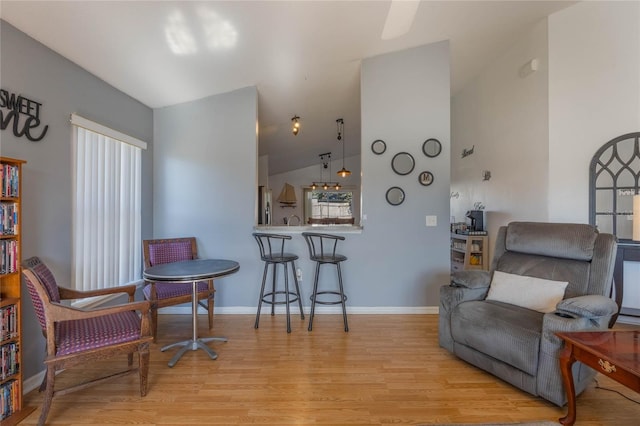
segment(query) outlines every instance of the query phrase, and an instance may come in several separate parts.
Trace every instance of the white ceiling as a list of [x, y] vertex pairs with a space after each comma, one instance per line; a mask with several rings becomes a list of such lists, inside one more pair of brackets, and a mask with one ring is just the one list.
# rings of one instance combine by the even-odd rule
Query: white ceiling
[[[452, 93], [456, 92], [522, 34], [546, 16], [576, 1], [421, 1], [409, 33], [390, 40], [381, 37], [391, 0], [367, 1], [21, 1], [0, 0], [0, 17], [25, 33], [117, 88], [150, 107], [157, 108], [194, 100], [248, 86], [256, 86], [259, 94], [259, 122], [260, 155], [269, 154], [270, 173], [275, 173], [319, 163], [318, 154], [332, 150], [334, 160], [342, 157], [336, 138], [336, 118], [344, 118], [347, 156], [360, 151], [360, 100], [359, 83], [360, 63], [363, 58], [444, 40], [450, 40]], [[301, 131], [296, 137], [291, 134], [291, 117], [301, 116]]]

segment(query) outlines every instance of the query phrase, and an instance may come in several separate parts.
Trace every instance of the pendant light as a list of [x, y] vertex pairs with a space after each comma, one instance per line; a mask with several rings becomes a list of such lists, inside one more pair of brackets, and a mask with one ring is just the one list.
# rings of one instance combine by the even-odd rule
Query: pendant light
[[321, 167], [320, 180], [312, 182], [311, 187], [312, 190], [316, 190], [319, 186], [324, 190], [328, 190], [329, 188], [333, 188], [337, 190], [341, 189], [342, 185], [338, 182], [326, 181], [323, 178], [323, 169], [329, 169], [328, 174], [329, 178], [331, 175], [331, 152], [327, 152], [319, 155], [321, 162]]
[[[338, 183], [340, 182], [325, 182], [324, 186], [322, 187], [326, 190], [331, 186], [332, 186], [336, 189], [334, 190], [339, 190], [341, 187], [342, 186]], [[329, 175], [330, 177], [332, 172], [331, 165], [331, 153], [328, 154], [329, 162]]]
[[[337, 140], [342, 143], [342, 169], [336, 173], [343, 178], [351, 175], [351, 171], [347, 170], [344, 166], [345, 154], [345, 145], [346, 141], [344, 138], [344, 122], [342, 118], [336, 120], [337, 126]], [[336, 189], [339, 189], [339, 185], [336, 185]]]
[[291, 119], [293, 124], [292, 127], [292, 131], [293, 135], [297, 135], [299, 133], [300, 127], [300, 121], [299, 123], [300, 117], [296, 115]]
[[[329, 174], [328, 175], [330, 179], [331, 173], [331, 153], [329, 153], [325, 155], [327, 155], [328, 159]], [[323, 187], [324, 190], [326, 190], [329, 188], [329, 184], [326, 182], [324, 182]], [[327, 168], [327, 164], [326, 160], [323, 164], [323, 168]]]

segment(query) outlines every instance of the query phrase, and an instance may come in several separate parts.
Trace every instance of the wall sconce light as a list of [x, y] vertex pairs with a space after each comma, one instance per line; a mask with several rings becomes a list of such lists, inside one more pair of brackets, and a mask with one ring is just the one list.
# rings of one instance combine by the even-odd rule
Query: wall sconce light
[[636, 241], [640, 241], [640, 194], [636, 194], [633, 198], [633, 221], [632, 240]]
[[[342, 143], [342, 169], [336, 173], [343, 178], [351, 175], [351, 171], [347, 170], [344, 166], [345, 152], [345, 145], [346, 141], [344, 138], [344, 120], [341, 118], [336, 120], [337, 126], [337, 140]], [[339, 189], [339, 185], [336, 185], [336, 189]]]
[[300, 117], [296, 115], [291, 119], [293, 123], [292, 127], [292, 131], [293, 135], [297, 135], [299, 133], [300, 129], [300, 121], [299, 123]]
[[519, 69], [519, 75], [522, 79], [537, 71], [539, 67], [539, 63], [537, 58], [534, 58], [529, 61], [525, 64]]

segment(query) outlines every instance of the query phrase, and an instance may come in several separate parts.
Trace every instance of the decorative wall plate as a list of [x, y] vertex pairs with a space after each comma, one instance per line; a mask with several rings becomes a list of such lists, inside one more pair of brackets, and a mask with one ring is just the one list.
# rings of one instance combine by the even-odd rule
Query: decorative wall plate
[[386, 193], [386, 199], [388, 203], [394, 206], [400, 205], [404, 202], [405, 196], [404, 191], [400, 188], [395, 186], [388, 189]]
[[432, 158], [436, 157], [441, 153], [442, 147], [441, 143], [435, 138], [430, 138], [425, 141], [422, 146], [422, 150], [424, 154], [428, 157]]
[[434, 177], [432, 173], [428, 171], [424, 171], [422, 172], [421, 172], [418, 178], [419, 183], [424, 186], [428, 186], [432, 184], [434, 180]]
[[373, 142], [371, 146], [371, 149], [374, 154], [379, 155], [383, 154], [386, 150], [386, 143], [382, 140], [378, 139]]
[[391, 165], [394, 172], [400, 175], [406, 175], [412, 172], [415, 166], [415, 161], [412, 155], [406, 152], [402, 152], [395, 154], [391, 162]]

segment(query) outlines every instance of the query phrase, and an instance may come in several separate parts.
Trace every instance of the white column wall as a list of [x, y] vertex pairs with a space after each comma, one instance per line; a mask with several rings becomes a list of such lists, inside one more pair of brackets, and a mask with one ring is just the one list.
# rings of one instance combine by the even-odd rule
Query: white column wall
[[[640, 2], [581, 2], [549, 17], [549, 190], [549, 220], [560, 222], [588, 222], [589, 163], [596, 151], [608, 141], [622, 134], [640, 131]], [[624, 293], [623, 306], [640, 310], [640, 262], [624, 262]]]
[[[547, 217], [548, 132], [547, 28], [546, 21], [542, 21], [525, 36], [499, 57], [492, 61], [488, 67], [452, 99], [452, 108], [451, 213], [457, 222], [465, 221], [465, 212], [474, 208], [474, 204], [478, 202], [486, 206], [490, 248], [491, 254], [498, 227], [514, 220], [546, 221]], [[534, 72], [527, 72], [527, 64], [533, 59], [537, 59], [538, 69]], [[463, 149], [473, 149], [473, 154], [462, 158]], [[483, 181], [483, 171], [491, 172], [491, 180]]]

